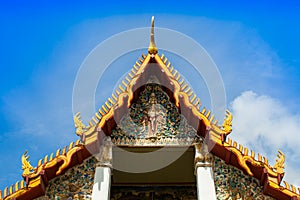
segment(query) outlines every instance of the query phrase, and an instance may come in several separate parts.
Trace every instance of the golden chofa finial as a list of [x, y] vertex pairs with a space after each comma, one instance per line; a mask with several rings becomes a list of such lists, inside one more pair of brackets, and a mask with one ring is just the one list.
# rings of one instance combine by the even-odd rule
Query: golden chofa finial
[[150, 43], [148, 50], [148, 53], [151, 54], [155, 54], [159, 51], [158, 50], [155, 43], [154, 38], [154, 16], [152, 16], [151, 27]]
[[232, 131], [232, 118], [233, 120], [232, 113], [228, 110], [226, 110], [226, 116], [222, 125], [223, 127], [223, 129], [226, 135], [230, 134]]
[[22, 176], [24, 176], [24, 177], [29, 175], [33, 172], [34, 168], [31, 165], [29, 159], [28, 151], [26, 150], [24, 154], [22, 156], [22, 166], [23, 172]]
[[81, 119], [81, 117], [80, 112], [79, 112], [75, 114], [74, 117], [74, 122], [76, 130], [76, 134], [81, 137], [84, 132], [85, 132], [87, 128], [83, 123]]
[[277, 173], [281, 173], [280, 174], [284, 173], [284, 167], [285, 157], [284, 153], [279, 150], [278, 151], [276, 162], [274, 166], [273, 165], [273, 169], [275, 169]]

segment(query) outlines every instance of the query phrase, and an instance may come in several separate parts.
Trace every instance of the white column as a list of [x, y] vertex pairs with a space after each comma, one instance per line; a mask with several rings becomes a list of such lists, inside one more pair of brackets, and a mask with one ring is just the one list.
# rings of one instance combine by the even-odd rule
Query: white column
[[201, 143], [197, 143], [199, 144], [195, 144], [195, 172], [197, 184], [197, 192], [198, 200], [216, 200], [216, 192], [214, 180], [213, 169], [212, 170], [213, 157], [212, 155], [208, 153], [206, 144]]
[[110, 195], [111, 177], [111, 169], [108, 167], [96, 167], [96, 171], [95, 173], [93, 189], [92, 196], [92, 200], [108, 200], [110, 199]]
[[93, 189], [92, 194], [92, 200], [110, 200], [110, 194], [111, 180], [112, 160], [112, 145], [110, 137], [104, 137], [102, 142], [101, 140], [100, 143], [100, 153], [96, 157], [99, 161], [96, 166], [95, 172]]

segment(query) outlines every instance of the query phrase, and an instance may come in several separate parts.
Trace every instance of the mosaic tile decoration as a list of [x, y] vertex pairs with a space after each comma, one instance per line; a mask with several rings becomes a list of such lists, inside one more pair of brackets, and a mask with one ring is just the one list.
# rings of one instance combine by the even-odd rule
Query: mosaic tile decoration
[[117, 145], [130, 145], [135, 146], [158, 145], [190, 145], [198, 138], [195, 129], [188, 124], [186, 119], [180, 113], [175, 105], [170, 100], [168, 95], [162, 89], [160, 85], [153, 83], [146, 85], [144, 90], [138, 95], [139, 97], [136, 102], [131, 105], [128, 113], [123, 116], [118, 125], [113, 131], [111, 136], [112, 138], [112, 142]]
[[[200, 139], [196, 135], [196, 131], [190, 126], [185, 118], [181, 115], [176, 106], [172, 103], [167, 95], [158, 84], [152, 83], [146, 85], [144, 90], [140, 92], [139, 97], [136, 102], [132, 104], [127, 114], [123, 117], [118, 125], [111, 135], [113, 143], [119, 145], [145, 146], [152, 145], [188, 145]], [[46, 195], [35, 200], [68, 200], [91, 199], [92, 189], [93, 186], [96, 158], [89, 158], [82, 164], [69, 169], [62, 175], [50, 181], [46, 191]], [[242, 171], [227, 165], [220, 158], [215, 158], [214, 167], [214, 174], [217, 198], [219, 200], [273, 200], [273, 198], [263, 195], [261, 187], [258, 180], [252, 177], [244, 175]], [[157, 186], [153, 187], [119, 186], [113, 186], [111, 192], [111, 200], [140, 200], [138, 199], [146, 200], [150, 199], [163, 200], [171, 199], [190, 200], [197, 199], [197, 193], [196, 186]]]
[[[95, 168], [96, 159], [92, 157], [84, 161], [84, 163], [67, 170], [64, 174], [50, 181], [46, 191], [46, 195], [35, 200], [90, 200], [91, 198]], [[214, 167], [214, 175], [216, 187], [217, 200], [274, 200], [274, 199], [262, 194], [262, 186], [259, 185], [259, 181], [252, 177], [244, 175], [242, 171], [231, 166], [224, 164], [226, 163], [218, 158], [215, 158]], [[111, 200], [146, 200], [150, 199], [161, 200], [177, 199], [184, 200], [192, 200], [197, 199], [197, 193], [196, 186], [152, 186], [154, 187], [147, 186], [143, 187], [141, 186], [137, 187], [133, 186], [113, 186], [111, 190]]]
[[216, 188], [217, 200], [274, 200], [273, 198], [265, 195], [263, 195], [263, 191], [262, 186], [259, 185], [259, 181], [251, 176], [247, 176], [240, 170], [232, 166], [226, 165], [224, 161], [218, 158], [215, 158], [214, 169], [214, 175]]
[[74, 166], [73, 168], [69, 169], [62, 175], [50, 181], [48, 187], [47, 185], [46, 193], [45, 197], [41, 197], [36, 200], [45, 200], [49, 199], [54, 200], [89, 200], [91, 199], [93, 183], [94, 183], [94, 178], [95, 168], [97, 160], [93, 157], [86, 160], [80, 165]]

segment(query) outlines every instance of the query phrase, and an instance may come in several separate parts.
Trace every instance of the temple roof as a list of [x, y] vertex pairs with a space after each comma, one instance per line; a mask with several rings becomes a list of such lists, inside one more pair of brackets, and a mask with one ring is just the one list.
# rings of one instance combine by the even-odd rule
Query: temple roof
[[0, 200], [5, 199], [32, 199], [45, 194], [45, 190], [50, 180], [62, 174], [68, 169], [83, 162], [83, 160], [91, 156], [99, 151], [99, 138], [100, 133], [110, 136], [112, 131], [116, 126], [116, 123], [120, 118], [123, 112], [131, 106], [142, 86], [146, 84], [151, 75], [155, 74], [160, 83], [170, 90], [166, 91], [177, 108], [180, 108], [182, 115], [187, 119], [189, 123], [197, 132], [200, 137], [208, 138], [210, 142], [215, 143], [211, 150], [214, 155], [225, 161], [226, 164], [231, 165], [241, 170], [247, 175], [254, 177], [259, 180], [265, 194], [273, 197], [277, 199], [300, 199], [300, 190], [284, 181], [282, 185], [284, 163], [285, 157], [283, 153], [279, 151], [278, 158], [275, 165], [271, 166], [266, 158], [231, 140], [228, 136], [232, 130], [232, 115], [228, 110], [226, 116], [222, 124], [219, 124], [212, 113], [202, 105], [200, 100], [185, 81], [176, 69], [173, 67], [164, 54], [159, 55], [158, 50], [154, 41], [154, 18], [152, 18], [151, 39], [147, 55], [142, 55], [136, 62], [131, 70], [112, 95], [101, 107], [89, 123], [89, 125], [84, 125], [80, 118], [80, 114], [75, 114], [74, 119], [76, 129], [76, 133], [81, 139], [76, 141], [48, 156], [48, 155], [39, 161], [36, 167], [32, 167], [28, 160], [26, 152], [22, 157], [23, 171], [23, 180], [7, 188], [0, 192]]

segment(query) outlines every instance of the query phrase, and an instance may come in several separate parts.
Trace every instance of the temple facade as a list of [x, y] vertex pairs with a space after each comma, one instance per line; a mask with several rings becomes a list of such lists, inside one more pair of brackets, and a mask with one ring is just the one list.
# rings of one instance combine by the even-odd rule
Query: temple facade
[[117, 200], [217, 200], [271, 200], [275, 199], [290, 200], [300, 199], [299, 191], [293, 186], [283, 181], [285, 156], [280, 150], [275, 165], [271, 166], [266, 158], [231, 140], [229, 135], [232, 130], [232, 114], [227, 109], [225, 118], [221, 124], [216, 120], [210, 110], [205, 108], [190, 87], [164, 55], [160, 55], [154, 41], [154, 19], [152, 19], [151, 39], [147, 54], [138, 59], [132, 69], [121, 83], [118, 88], [93, 117], [88, 125], [83, 123], [78, 112], [74, 117], [74, 121], [78, 140], [40, 160], [34, 168], [30, 163], [26, 151], [22, 157], [22, 180], [0, 192], [0, 200], [14, 199], [19, 200], [62, 200], [66, 199]]

